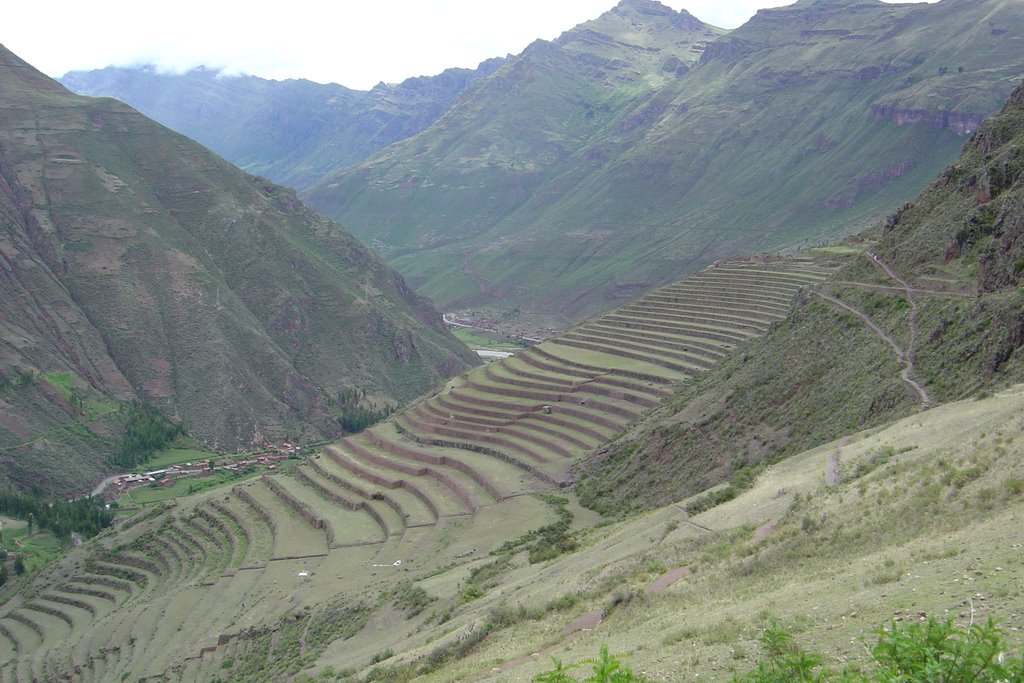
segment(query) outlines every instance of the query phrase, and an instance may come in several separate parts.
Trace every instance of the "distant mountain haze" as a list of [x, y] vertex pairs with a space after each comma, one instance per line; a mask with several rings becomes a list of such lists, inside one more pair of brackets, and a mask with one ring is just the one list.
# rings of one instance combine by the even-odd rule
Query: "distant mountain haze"
[[0, 285], [4, 302], [0, 315], [0, 480], [64, 491], [81, 487], [110, 467], [124, 426], [124, 408], [133, 400], [152, 404], [182, 423], [194, 437], [211, 448], [228, 450], [286, 437], [307, 440], [338, 434], [338, 394], [354, 391], [378, 408], [407, 400], [478, 360], [447, 332], [438, 312], [370, 251], [338, 225], [304, 207], [291, 190], [240, 171], [192, 141], [153, 122], [118, 101], [76, 96], [0, 47]]
[[228, 76], [201, 67], [184, 74], [163, 73], [152, 67], [132, 68], [112, 67], [96, 71], [67, 73], [59, 80], [68, 88], [81, 95], [114, 97], [127, 103], [149, 117], [196, 140], [247, 171], [299, 189], [314, 185], [332, 172], [355, 163], [395, 141], [409, 137], [435, 121], [470, 83], [493, 72], [504, 60], [497, 58], [482, 62], [477, 69], [449, 69], [435, 76], [412, 78], [394, 86], [381, 83], [369, 91], [354, 90], [335, 84], [324, 85], [304, 80], [273, 81], [250, 76]]

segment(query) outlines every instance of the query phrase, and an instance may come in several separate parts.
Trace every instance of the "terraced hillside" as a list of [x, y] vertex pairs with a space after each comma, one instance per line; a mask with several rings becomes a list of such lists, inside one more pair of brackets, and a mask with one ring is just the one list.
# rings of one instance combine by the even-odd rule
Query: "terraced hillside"
[[[329, 446], [285, 475], [267, 476], [141, 514], [85, 544], [8, 599], [0, 613], [0, 681], [65, 680], [281, 680], [322, 656], [362, 669], [382, 650], [422, 650], [430, 640], [427, 625], [451, 620], [460, 628], [472, 620], [467, 585], [491, 563], [490, 552], [557, 522], [559, 513], [551, 499], [527, 494], [555, 490], [572, 482], [572, 467], [580, 456], [602, 445], [643, 412], [659, 404], [677, 386], [784, 316], [798, 291], [825, 278], [829, 267], [809, 261], [766, 258], [725, 262], [501, 362], [472, 370], [383, 424]], [[575, 508], [584, 524], [594, 514]]]

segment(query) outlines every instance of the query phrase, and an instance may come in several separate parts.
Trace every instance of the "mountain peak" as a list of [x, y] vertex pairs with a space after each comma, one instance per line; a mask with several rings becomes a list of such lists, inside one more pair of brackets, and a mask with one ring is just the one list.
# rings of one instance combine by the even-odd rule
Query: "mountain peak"
[[618, 4], [607, 13], [608, 14], [626, 17], [633, 17], [668, 18], [673, 26], [681, 29], [692, 30], [704, 28], [705, 24], [684, 9], [677, 11], [663, 4], [657, 0], [621, 0]]
[[622, 0], [610, 11], [615, 12], [633, 11], [645, 14], [663, 16], [673, 16], [677, 14], [676, 11], [656, 0]]

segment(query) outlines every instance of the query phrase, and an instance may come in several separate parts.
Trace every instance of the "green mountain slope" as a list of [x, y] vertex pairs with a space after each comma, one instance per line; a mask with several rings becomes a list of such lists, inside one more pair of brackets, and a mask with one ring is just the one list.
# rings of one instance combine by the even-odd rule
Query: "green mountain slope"
[[478, 305], [517, 306], [574, 320], [625, 302], [643, 290], [679, 277], [723, 256], [831, 238], [865, 227], [910, 197], [957, 154], [962, 138], [1009, 95], [1024, 63], [1018, 40], [1024, 9], [1019, 3], [992, 0], [893, 5], [871, 0], [818, 0], [760, 12], [742, 27], [723, 36], [656, 3], [627, 1], [600, 19], [569, 32], [553, 43], [538, 43], [469, 90], [432, 128], [326, 180], [307, 194], [313, 207], [343, 220], [405, 274], [417, 289], [447, 307]]
[[[972, 135], [959, 158], [923, 193], [856, 241], [834, 252], [848, 262], [818, 294], [808, 295], [783, 324], [686, 388], [658, 414], [584, 465], [581, 486], [583, 497], [608, 510], [655, 506], [704, 489], [744, 469], [943, 402], [985, 395], [993, 388], [1024, 380], [1024, 294], [1020, 287], [1024, 262], [1024, 88], [1017, 89], [1001, 112]], [[909, 358], [914, 364], [908, 376], [919, 388], [900, 378]], [[859, 314], [866, 315], [880, 330], [873, 330]]]
[[[729, 680], [764, 657], [758, 635], [777, 620], [809, 650], [827, 652], [830, 665], [877, 671], [861, 640], [888, 624], [951, 619], [964, 628], [992, 620], [1002, 625], [1010, 652], [1020, 647], [1020, 549], [1024, 536], [1024, 465], [1015, 447], [1024, 435], [1024, 386], [1000, 387], [1024, 378], [1020, 257], [1024, 88], [974, 135], [961, 158], [915, 201], [863, 236], [792, 259], [767, 255], [724, 261], [503, 361], [467, 372], [370, 430], [341, 439], [277, 473], [153, 506], [70, 550], [61, 560], [0, 587], [0, 675], [10, 680], [152, 680], [528, 681], [550, 666], [548, 655], [576, 663], [606, 643], [655, 680]], [[579, 504], [634, 513], [616, 522]], [[631, 430], [593, 457], [588, 455], [626, 427]], [[564, 486], [579, 463], [577, 492]], [[707, 487], [732, 471], [731, 483]]]
[[353, 90], [337, 84], [320, 84], [304, 80], [273, 81], [251, 76], [227, 76], [202, 67], [183, 74], [160, 73], [152, 67], [128, 68], [111, 67], [87, 72], [68, 72], [59, 81], [77, 94], [98, 97], [113, 97], [127, 103], [149, 117], [203, 144], [243, 169], [300, 190], [311, 186], [333, 171], [355, 163], [391, 143], [413, 135], [435, 121], [470, 83], [493, 72], [504, 60], [497, 58], [483, 62], [477, 69], [449, 69], [435, 76], [411, 78], [397, 84], [380, 84], [369, 91]]
[[335, 400], [340, 391], [358, 389], [377, 405], [409, 399], [477, 360], [464, 346], [448, 334], [438, 313], [364, 246], [338, 226], [305, 208], [291, 191], [243, 173], [187, 139], [152, 122], [120, 103], [74, 96], [4, 49], [0, 49], [0, 248], [4, 305], [0, 311], [0, 452], [2, 477], [23, 485], [35, 483], [57, 490], [79, 489], [105, 469], [122, 433], [124, 402], [142, 400], [181, 420], [193, 435], [213, 448], [230, 449], [289, 434], [309, 438], [337, 433]]

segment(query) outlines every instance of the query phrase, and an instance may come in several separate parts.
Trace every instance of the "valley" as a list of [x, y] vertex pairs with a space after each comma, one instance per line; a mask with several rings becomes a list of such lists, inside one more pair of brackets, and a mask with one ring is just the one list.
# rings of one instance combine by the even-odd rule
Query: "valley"
[[[860, 0], [800, 0], [725, 31], [652, 0], [623, 0], [605, 14], [512, 56], [364, 92], [298, 80], [279, 82], [200, 69], [177, 75], [143, 67], [69, 73], [64, 83], [129, 102], [73, 94], [0, 45], [0, 578], [0, 683], [142, 681], [346, 683], [573, 681], [618, 662], [622, 681], [779, 681], [778, 661], [805, 668], [802, 680], [888, 680], [878, 643], [946, 624], [967, 639], [999, 634], [985, 664], [992, 680], [1018, 680], [1024, 642], [1024, 180], [1024, 56], [1016, 39], [1024, 7], [1002, 0], [902, 4]], [[174, 133], [129, 107], [134, 96], [181, 131]], [[899, 680], [931, 681], [935, 670], [916, 670]], [[89, 499], [105, 482], [108, 505]]]

